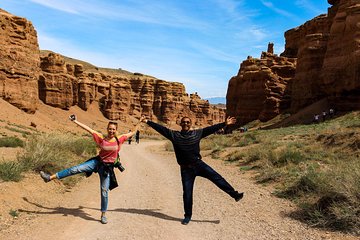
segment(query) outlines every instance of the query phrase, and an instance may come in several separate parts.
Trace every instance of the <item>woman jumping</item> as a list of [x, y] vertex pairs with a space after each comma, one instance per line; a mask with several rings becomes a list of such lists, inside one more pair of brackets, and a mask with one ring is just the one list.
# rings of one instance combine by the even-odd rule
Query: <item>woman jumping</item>
[[101, 223], [106, 224], [107, 222], [106, 214], [108, 203], [108, 191], [118, 186], [117, 184], [114, 172], [114, 165], [118, 164], [118, 154], [121, 146], [126, 140], [134, 135], [138, 129], [139, 125], [138, 123], [134, 130], [119, 136], [117, 134], [117, 122], [109, 122], [107, 128], [107, 135], [105, 136], [82, 123], [77, 120], [75, 115], [71, 115], [69, 119], [87, 131], [92, 134], [94, 140], [99, 148], [100, 148], [99, 155], [90, 159], [83, 163], [58, 172], [53, 175], [40, 171], [40, 175], [45, 182], [49, 182], [55, 179], [60, 179], [77, 174], [85, 172], [85, 173], [90, 174], [94, 172], [98, 172], [100, 178], [101, 196]]

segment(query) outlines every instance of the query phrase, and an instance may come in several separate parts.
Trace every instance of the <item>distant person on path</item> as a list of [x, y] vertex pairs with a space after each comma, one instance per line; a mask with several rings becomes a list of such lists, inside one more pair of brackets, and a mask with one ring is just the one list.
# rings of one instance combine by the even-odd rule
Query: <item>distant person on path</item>
[[140, 135], [140, 131], [138, 130], [137, 129], [135, 136], [135, 140], [138, 145], [139, 143]]
[[317, 114], [315, 114], [314, 117], [314, 123], [319, 123], [320, 121], [320, 116]]
[[99, 155], [90, 159], [83, 163], [58, 172], [55, 174], [51, 175], [40, 170], [40, 175], [45, 182], [49, 182], [55, 179], [60, 179], [84, 172], [89, 175], [94, 172], [98, 172], [100, 179], [101, 205], [101, 223], [106, 224], [107, 222], [106, 214], [108, 203], [108, 192], [117, 186], [117, 183], [114, 171], [114, 166], [116, 166], [119, 152], [121, 145], [129, 138], [134, 135], [139, 125], [139, 124], [135, 127], [135, 131], [130, 131], [129, 133], [118, 136], [117, 133], [117, 122], [109, 122], [107, 128], [107, 136], [104, 136], [100, 133], [92, 129], [86, 125], [77, 121], [76, 116], [71, 114], [70, 120], [90, 133], [99, 148], [100, 148]]
[[196, 176], [200, 176], [208, 179], [211, 181], [222, 190], [228, 194], [238, 202], [243, 196], [243, 192], [238, 192], [219, 174], [204, 162], [202, 160], [200, 153], [200, 140], [209, 135], [228, 125], [234, 124], [237, 120], [233, 117], [228, 117], [225, 122], [200, 129], [191, 130], [192, 122], [189, 117], [183, 117], [180, 123], [181, 127], [181, 131], [172, 130], [144, 118], [140, 119], [172, 142], [174, 149], [177, 161], [180, 166], [181, 175], [183, 190], [183, 201], [185, 214], [181, 224], [187, 225], [190, 221], [192, 216], [193, 194], [193, 187]]
[[322, 114], [322, 120], [325, 121], [326, 121], [327, 116], [327, 112], [325, 111], [323, 111]]
[[333, 108], [330, 108], [329, 110], [329, 114], [330, 118], [333, 118], [335, 113], [335, 112]]

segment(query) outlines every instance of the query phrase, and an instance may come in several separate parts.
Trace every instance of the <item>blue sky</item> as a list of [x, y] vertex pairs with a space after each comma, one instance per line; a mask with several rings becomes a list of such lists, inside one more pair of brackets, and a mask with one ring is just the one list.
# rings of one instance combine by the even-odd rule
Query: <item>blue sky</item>
[[188, 93], [197, 92], [202, 98], [215, 97], [225, 97], [229, 79], [238, 73], [240, 63], [248, 56], [259, 57], [262, 51], [266, 51], [268, 42], [273, 42], [275, 53], [280, 54], [284, 48], [284, 32], [300, 25], [320, 14], [326, 13], [329, 6], [326, 0], [116, 0], [0, 0], [0, 8], [18, 16], [24, 17], [31, 21], [37, 30], [40, 49], [51, 50], [67, 56], [89, 62], [100, 67], [120, 68], [133, 72], [141, 72], [167, 81], [182, 82], [185, 86]]

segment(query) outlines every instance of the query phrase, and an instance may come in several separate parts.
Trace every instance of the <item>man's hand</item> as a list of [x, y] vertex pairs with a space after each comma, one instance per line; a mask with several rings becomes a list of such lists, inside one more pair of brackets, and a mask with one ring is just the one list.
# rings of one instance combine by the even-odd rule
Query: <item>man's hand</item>
[[141, 115], [140, 122], [147, 123], [148, 120], [146, 116], [143, 115], [142, 117]]
[[231, 125], [236, 123], [236, 118], [234, 117], [230, 117], [230, 116], [226, 119], [226, 123], [225, 121], [226, 125]]
[[76, 116], [73, 114], [69, 116], [69, 118], [71, 121], [75, 121], [76, 120]]

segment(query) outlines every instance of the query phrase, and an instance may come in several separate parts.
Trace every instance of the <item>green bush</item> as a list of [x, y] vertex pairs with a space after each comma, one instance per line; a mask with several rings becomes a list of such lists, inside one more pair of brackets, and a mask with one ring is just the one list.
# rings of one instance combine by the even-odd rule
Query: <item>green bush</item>
[[281, 166], [288, 165], [286, 164], [292, 163], [297, 164], [303, 161], [304, 161], [305, 158], [301, 152], [297, 150], [287, 149], [280, 151], [280, 153], [276, 156], [271, 158], [273, 159], [271, 160], [273, 165], [278, 167]]
[[[93, 140], [89, 137], [79, 137], [69, 134], [33, 134], [24, 145], [24, 151], [17, 156], [17, 161], [0, 163], [0, 178], [5, 181], [17, 181], [21, 180], [23, 172], [30, 171], [35, 171], [37, 172], [41, 170], [51, 173], [73, 166], [85, 161], [89, 158], [96, 155], [96, 146]], [[77, 177], [64, 181], [70, 185], [73, 185], [77, 178]], [[6, 142], [19, 142], [17, 138], [6, 138]], [[20, 144], [24, 144], [21, 140]], [[11, 146], [15, 146], [15, 144], [11, 144]]]
[[233, 144], [231, 145], [238, 147], [242, 147], [250, 145], [259, 143], [260, 141], [258, 138], [256, 133], [254, 132], [247, 132], [240, 135], [241, 136], [236, 136], [232, 137]]
[[11, 209], [9, 212], [9, 216], [10, 215], [15, 218], [17, 218], [19, 215], [18, 210]]
[[95, 156], [96, 150], [95, 145], [91, 139], [92, 138], [83, 138], [75, 137], [72, 135], [38, 134], [40, 135], [34, 135], [31, 139], [25, 146], [24, 153], [18, 156], [18, 161], [23, 167], [25, 171], [36, 171], [43, 170], [49, 172], [56, 172], [63, 169], [77, 164], [86, 160], [90, 157]]
[[23, 140], [20, 139], [16, 137], [4, 137], [0, 138], [0, 147], [14, 147], [12, 148], [19, 147], [23, 147], [24, 145], [24, 144]]
[[4, 180], [5, 181], [13, 181], [17, 182], [21, 180], [22, 178], [21, 174], [23, 170], [23, 169], [19, 163], [17, 162], [1, 162], [0, 165], [0, 179]]
[[27, 131], [17, 128], [13, 127], [5, 126], [5, 128], [9, 130], [17, 133], [21, 133], [23, 137], [24, 136], [27, 136], [31, 134], [31, 132]]
[[240, 151], [236, 151], [226, 156], [225, 160], [231, 162], [239, 161], [243, 159], [244, 158], [246, 154], [244, 152]]

